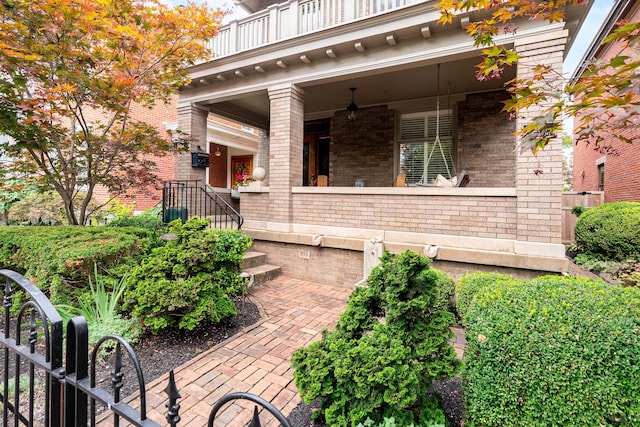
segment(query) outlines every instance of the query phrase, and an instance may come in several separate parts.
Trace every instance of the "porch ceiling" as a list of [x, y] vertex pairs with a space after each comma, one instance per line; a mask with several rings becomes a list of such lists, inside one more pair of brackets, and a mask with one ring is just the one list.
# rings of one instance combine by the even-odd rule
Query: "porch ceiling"
[[[438, 94], [437, 73], [437, 64], [408, 69], [397, 69], [380, 73], [367, 72], [318, 81], [304, 82], [297, 85], [305, 91], [305, 116], [315, 118], [328, 117], [336, 111], [344, 109], [351, 101], [350, 87], [356, 87], [355, 103], [360, 107], [397, 103], [434, 97]], [[446, 108], [448, 92], [452, 95], [495, 90], [504, 87], [505, 83], [515, 76], [515, 68], [507, 69], [502, 79], [483, 82], [478, 81], [474, 76], [476, 63], [480, 62], [478, 56], [440, 65], [440, 84], [439, 91], [442, 101], [442, 107]], [[269, 111], [269, 99], [266, 89], [237, 97], [231, 100], [209, 105], [211, 112], [237, 120], [244, 120], [261, 127], [268, 123]]]
[[[502, 79], [482, 82], [475, 79], [476, 66], [481, 60], [479, 53], [466, 33], [460, 16], [455, 18], [453, 25], [444, 27], [435, 25], [438, 13], [428, 1], [390, 13], [378, 15], [352, 23], [293, 37], [196, 65], [191, 69], [192, 85], [180, 89], [180, 103], [192, 103], [206, 107], [215, 114], [245, 123], [258, 128], [269, 129], [269, 107], [268, 88], [288, 83], [294, 84], [305, 91], [305, 117], [310, 118], [328, 117], [336, 111], [345, 109], [352, 99], [349, 88], [356, 87], [355, 102], [360, 107], [397, 103], [434, 97], [438, 94], [437, 65], [441, 63], [439, 93], [455, 95], [500, 89], [515, 76], [515, 67], [506, 70]], [[566, 24], [550, 25], [532, 21], [520, 22], [518, 36], [568, 28], [571, 41], [586, 8], [571, 8]], [[515, 38], [501, 35], [504, 44], [511, 44]], [[475, 13], [470, 15], [472, 20], [478, 19]]]

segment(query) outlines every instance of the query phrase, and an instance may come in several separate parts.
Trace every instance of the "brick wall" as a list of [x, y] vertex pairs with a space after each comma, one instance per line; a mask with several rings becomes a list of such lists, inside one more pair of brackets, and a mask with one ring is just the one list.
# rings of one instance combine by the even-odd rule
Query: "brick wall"
[[269, 193], [241, 193], [241, 210], [240, 212], [243, 217], [248, 220], [263, 221], [267, 221], [269, 212]]
[[357, 179], [365, 180], [365, 186], [374, 186], [385, 187], [392, 186], [395, 181], [394, 172], [394, 113], [385, 106], [359, 109], [356, 121], [348, 121], [346, 117], [346, 110], [338, 111], [331, 120], [330, 157], [330, 169], [329, 186], [354, 186]]
[[[339, 249], [314, 247], [254, 240], [252, 250], [267, 253], [267, 262], [281, 267], [283, 275], [299, 279], [312, 281], [317, 283], [336, 286], [351, 287], [363, 278], [363, 253], [359, 251], [352, 251]], [[304, 258], [300, 257], [302, 250]]]
[[458, 104], [457, 149], [457, 156], [456, 167], [458, 172], [466, 169], [470, 178], [469, 186], [478, 187], [515, 187], [516, 141], [513, 134], [516, 129], [516, 124], [515, 120], [510, 120], [507, 113], [501, 112], [504, 100], [510, 97], [505, 91], [468, 95], [466, 99]]
[[293, 194], [295, 210], [293, 222], [301, 224], [316, 224], [326, 226], [365, 228], [412, 232], [504, 239], [516, 239], [516, 219], [513, 213], [516, 207], [516, 199], [511, 197], [431, 196], [399, 195], [332, 194]]
[[[210, 155], [209, 178], [208, 182], [210, 186], [218, 188], [227, 188], [227, 156], [228, 150], [227, 146], [211, 143], [210, 144], [209, 151]], [[217, 156], [212, 154], [216, 152], [216, 148], [220, 151], [221, 155]]]
[[[605, 202], [626, 201], [640, 202], [640, 152], [640, 143], [629, 144], [621, 142], [609, 137], [605, 143], [615, 150], [615, 154], [604, 154], [595, 148], [593, 144], [588, 145], [584, 142], [578, 143], [574, 148], [574, 191], [578, 192], [585, 191], [598, 191], [599, 182], [597, 160], [604, 158], [604, 168], [605, 172], [604, 185], [604, 192]], [[637, 138], [640, 130], [635, 129], [629, 129], [624, 132], [628, 137], [635, 133]]]
[[606, 156], [598, 150], [591, 144], [586, 144], [586, 142], [580, 142], [574, 146], [573, 161], [574, 161], [573, 178], [573, 190], [577, 192], [588, 191], [598, 191], [599, 179], [598, 174], [597, 163], [598, 159]]
[[[130, 190], [124, 195], [117, 197], [121, 202], [127, 204], [132, 204], [136, 211], [142, 211], [155, 206], [162, 201], [162, 182], [165, 180], [172, 180], [176, 179], [177, 164], [177, 154], [168, 154], [164, 156], [148, 155], [144, 156], [144, 160], [155, 162], [157, 166], [153, 171], [158, 179], [150, 186], [142, 188], [135, 188]], [[134, 103], [131, 108], [131, 118], [137, 121], [142, 121], [155, 127], [164, 139], [169, 140], [171, 137], [166, 130], [163, 122], [175, 122], [177, 118], [176, 105], [177, 96], [173, 96], [171, 100], [168, 104], [157, 104], [152, 110]], [[98, 186], [94, 193], [94, 198], [99, 201], [103, 202], [109, 199], [110, 195], [106, 188], [102, 186]], [[104, 119], [95, 111], [92, 119], [97, 120]]]

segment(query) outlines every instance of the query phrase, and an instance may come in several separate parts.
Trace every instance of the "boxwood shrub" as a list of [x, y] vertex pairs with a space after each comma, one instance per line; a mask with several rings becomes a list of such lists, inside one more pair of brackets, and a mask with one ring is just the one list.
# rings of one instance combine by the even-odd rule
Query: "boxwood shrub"
[[465, 352], [466, 365], [463, 375], [466, 426], [573, 426], [640, 425], [640, 296], [637, 288], [624, 288], [582, 278], [568, 278], [548, 276], [527, 282], [524, 286], [514, 282], [504, 282], [491, 285], [479, 292], [468, 309], [468, 346]]
[[[452, 280], [443, 280], [442, 273], [429, 269], [429, 259], [408, 251], [394, 257], [386, 251], [379, 264], [370, 274], [367, 287], [355, 289], [350, 298], [349, 303], [333, 331], [325, 331], [321, 340], [296, 351], [292, 357], [293, 376], [302, 398], [307, 404], [319, 397], [322, 403], [317, 414], [324, 416], [327, 425], [341, 427], [383, 423], [386, 417], [403, 426], [444, 426], [445, 418], [436, 401], [427, 395], [433, 379], [451, 377], [457, 373], [461, 362], [456, 359], [454, 347], [446, 341], [454, 336], [449, 328], [455, 321], [453, 314], [441, 308], [448, 306]], [[437, 288], [449, 286], [449, 290]]]
[[468, 309], [477, 293], [481, 292], [485, 288], [498, 282], [512, 282], [522, 284], [522, 282], [509, 275], [491, 272], [477, 272], [465, 274], [459, 278], [455, 284], [455, 301], [457, 313], [463, 324], [467, 324], [466, 318]]
[[614, 260], [623, 261], [629, 259], [640, 260], [640, 203], [622, 202], [604, 204], [587, 210], [579, 217], [575, 227], [576, 244], [586, 254], [592, 257], [596, 257], [601, 260]]

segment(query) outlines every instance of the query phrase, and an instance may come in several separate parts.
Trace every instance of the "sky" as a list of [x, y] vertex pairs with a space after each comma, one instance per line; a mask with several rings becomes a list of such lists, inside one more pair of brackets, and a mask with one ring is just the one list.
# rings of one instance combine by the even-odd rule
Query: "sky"
[[583, 56], [597, 33], [612, 7], [615, 0], [595, 0], [593, 5], [590, 10], [588, 15], [579, 32], [576, 40], [567, 55], [563, 64], [563, 71], [566, 76], [570, 77], [575, 69], [579, 64]]

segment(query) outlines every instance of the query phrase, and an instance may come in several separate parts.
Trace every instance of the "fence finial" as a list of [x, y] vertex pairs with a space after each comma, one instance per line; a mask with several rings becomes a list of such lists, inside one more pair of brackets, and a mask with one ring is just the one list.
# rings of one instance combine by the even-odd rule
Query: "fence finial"
[[169, 398], [169, 402], [164, 405], [168, 408], [168, 412], [166, 418], [171, 427], [175, 427], [181, 418], [179, 414], [180, 404], [178, 404], [176, 400], [182, 397], [177, 388], [175, 381], [174, 375], [174, 371], [172, 369], [169, 374], [169, 382], [167, 386], [164, 391], [166, 392]]

